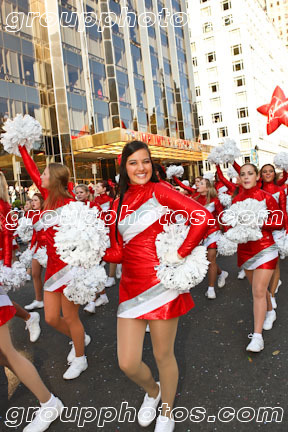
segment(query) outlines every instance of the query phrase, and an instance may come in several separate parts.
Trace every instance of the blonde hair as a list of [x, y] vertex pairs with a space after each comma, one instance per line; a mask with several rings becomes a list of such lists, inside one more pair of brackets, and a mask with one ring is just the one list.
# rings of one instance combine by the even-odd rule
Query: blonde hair
[[[212, 199], [217, 197], [217, 192], [213, 184], [207, 179], [202, 178], [203, 181], [204, 179], [206, 183], [207, 193], [207, 198], [206, 203], [207, 205], [210, 204], [211, 200]], [[200, 196], [200, 193], [196, 198], [197, 200]]]
[[86, 184], [78, 184], [75, 188], [75, 193], [77, 189], [80, 188], [85, 191], [88, 195], [88, 201], [92, 201], [92, 199], [93, 199], [91, 195], [92, 195], [89, 188]]
[[8, 185], [5, 177], [3, 173], [1, 171], [0, 173], [0, 199], [8, 203], [9, 202]]
[[52, 163], [48, 165], [49, 173], [49, 193], [48, 197], [45, 201], [44, 209], [54, 209], [64, 204], [64, 200], [68, 198], [72, 198], [68, 191], [68, 184], [70, 176], [70, 172], [68, 168], [62, 164], [56, 163]]

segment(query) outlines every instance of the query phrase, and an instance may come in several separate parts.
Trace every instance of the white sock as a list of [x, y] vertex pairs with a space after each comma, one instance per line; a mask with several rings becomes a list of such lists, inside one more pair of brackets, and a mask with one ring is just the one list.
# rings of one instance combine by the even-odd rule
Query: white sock
[[210, 287], [209, 285], [208, 290], [214, 290], [214, 286]]
[[263, 338], [261, 333], [255, 333], [252, 335], [262, 339]]
[[55, 396], [51, 393], [51, 397], [50, 398], [47, 402], [43, 403], [40, 402], [41, 407], [52, 407], [56, 404], [56, 400]]
[[106, 299], [107, 297], [106, 292], [105, 294], [101, 294], [100, 297]]
[[269, 315], [273, 314], [274, 316], [274, 310], [270, 310], [272, 311], [267, 311], [267, 315], [268, 315], [271, 314]]

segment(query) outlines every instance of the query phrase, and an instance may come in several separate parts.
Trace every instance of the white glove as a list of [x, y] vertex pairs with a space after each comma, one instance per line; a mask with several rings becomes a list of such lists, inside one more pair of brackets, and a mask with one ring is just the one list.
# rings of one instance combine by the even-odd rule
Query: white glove
[[175, 250], [167, 252], [164, 257], [165, 263], [165, 264], [170, 265], [176, 265], [180, 264], [183, 260], [183, 258], [179, 258], [177, 249], [175, 249]]

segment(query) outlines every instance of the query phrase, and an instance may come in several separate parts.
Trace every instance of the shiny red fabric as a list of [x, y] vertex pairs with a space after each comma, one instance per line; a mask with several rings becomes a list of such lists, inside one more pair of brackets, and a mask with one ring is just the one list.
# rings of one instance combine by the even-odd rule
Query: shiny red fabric
[[21, 155], [26, 169], [33, 182], [34, 182], [44, 199], [48, 198], [49, 191], [46, 189], [42, 187], [42, 181], [41, 183], [40, 173], [37, 166], [29, 154], [25, 146], [18, 146], [19, 151]]
[[[46, 246], [46, 234], [44, 229], [37, 231], [34, 228], [31, 242], [30, 250], [31, 249], [36, 245], [35, 252], [40, 248]], [[35, 225], [39, 220], [42, 212], [38, 214], [34, 214], [32, 221], [33, 225]]]
[[176, 176], [173, 176], [173, 179], [176, 184], [184, 190], [188, 192], [191, 197], [193, 197], [198, 194], [196, 190], [197, 189], [192, 188], [189, 186], [187, 186], [180, 181]]
[[11, 209], [10, 204], [0, 199], [0, 225], [1, 223], [0, 232], [0, 260], [3, 260], [5, 266], [11, 267], [12, 261], [12, 250], [13, 246], [12, 245], [13, 235], [14, 231], [10, 229], [14, 226], [10, 213]]
[[[163, 231], [165, 216], [138, 234], [125, 245], [123, 245], [123, 240], [121, 235], [118, 230], [118, 236], [119, 244], [116, 240], [115, 231], [115, 219], [110, 230], [110, 235], [111, 247], [107, 250], [103, 259], [108, 262], [122, 263], [122, 275], [119, 290], [119, 303], [132, 299], [160, 282], [156, 273], [155, 268], [159, 263], [156, 250], [155, 241], [158, 234]], [[198, 217], [202, 224], [197, 224], [191, 225], [189, 232], [184, 242], [178, 250], [179, 255], [183, 257], [189, 255], [205, 236], [208, 228], [208, 220], [212, 219], [212, 215], [203, 207], [195, 201], [175, 191], [160, 183], [155, 183], [149, 182], [144, 185], [130, 185], [124, 197], [122, 205], [128, 207], [122, 207], [121, 217], [120, 220], [124, 219], [128, 211], [135, 211], [141, 206], [154, 196], [161, 205], [175, 211], [183, 210], [190, 214], [195, 211], [199, 212]], [[179, 295], [176, 299], [153, 311], [141, 316], [142, 319], [169, 319], [186, 313], [195, 305], [189, 293]], [[117, 212], [118, 202], [118, 198], [111, 209]]]
[[102, 205], [100, 204], [104, 204], [109, 201], [111, 203], [113, 202], [113, 198], [108, 195], [109, 194], [104, 193], [100, 195], [95, 197], [93, 202], [94, 202], [100, 206]]
[[[280, 229], [283, 227], [283, 223], [276, 224], [278, 223], [275, 219], [269, 226], [269, 222], [271, 222], [271, 218], [269, 217], [266, 224], [263, 225], [262, 232], [263, 236], [262, 239], [255, 241], [250, 241], [246, 243], [238, 245], [238, 266], [241, 267], [245, 262], [253, 257], [263, 250], [271, 246], [275, 243], [273, 238], [272, 231], [276, 229]], [[259, 188], [256, 186], [248, 190], [243, 189], [242, 193], [238, 194], [233, 200], [233, 204], [237, 202], [243, 201], [249, 198], [258, 200], [259, 201], [263, 201], [265, 198], [267, 209], [271, 211], [275, 211], [280, 210], [278, 205], [275, 199], [270, 194]], [[261, 265], [259, 268], [276, 268], [277, 259]]]
[[13, 306], [1, 306], [0, 309], [0, 326], [2, 326], [12, 319], [16, 313], [16, 308]]
[[[212, 198], [210, 202], [210, 203], [214, 203], [215, 207], [215, 209], [213, 213], [212, 213], [214, 221], [212, 220], [209, 221], [209, 227], [207, 233], [205, 237], [206, 238], [213, 233], [219, 230], [220, 230], [219, 220], [221, 223], [221, 217], [224, 210], [224, 209], [218, 198]], [[193, 199], [195, 199], [195, 200], [205, 207], [210, 204], [207, 204], [207, 197], [203, 195], [199, 195]], [[217, 249], [217, 245], [218, 244], [214, 243], [210, 245], [209, 245], [208, 249], [215, 248]], [[227, 228], [225, 226], [223, 227], [226, 232]]]
[[286, 230], [287, 233], [288, 231], [288, 220], [287, 215], [286, 200], [286, 196], [285, 192], [283, 188], [277, 185], [276, 185], [272, 182], [263, 182], [262, 189], [266, 192], [270, 193], [271, 195], [275, 194], [279, 192], [279, 198], [278, 205], [280, 209], [283, 213], [283, 225]]

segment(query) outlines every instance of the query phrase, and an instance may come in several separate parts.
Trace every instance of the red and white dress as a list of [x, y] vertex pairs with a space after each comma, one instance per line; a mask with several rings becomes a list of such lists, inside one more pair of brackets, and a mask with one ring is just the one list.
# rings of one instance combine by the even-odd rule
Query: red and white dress
[[[117, 314], [118, 318], [132, 318], [152, 320], [163, 319], [170, 319], [184, 314], [194, 307], [194, 303], [189, 292], [181, 293], [177, 290], [167, 290], [157, 277], [155, 268], [159, 263], [156, 250], [155, 241], [158, 234], [162, 232], [166, 213], [171, 209], [175, 211], [185, 211], [190, 216], [194, 212], [198, 214], [198, 224], [191, 225], [189, 232], [178, 252], [180, 256], [185, 257], [197, 246], [206, 234], [209, 219], [213, 216], [203, 207], [193, 200], [175, 191], [160, 183], [149, 182], [144, 185], [129, 185], [128, 191], [125, 193], [121, 209], [118, 226], [118, 242], [116, 241], [115, 222], [111, 226], [110, 233], [111, 247], [107, 250], [103, 259], [108, 262], [122, 263], [122, 275], [119, 290], [119, 305]], [[114, 202], [112, 210], [117, 211], [119, 199]]]
[[[9, 214], [11, 207], [8, 203], [0, 199], [0, 225], [1, 223], [0, 232], [0, 259], [1, 263], [8, 267], [11, 267], [12, 261], [12, 245], [13, 231], [10, 230], [12, 221], [13, 220], [9, 220]], [[16, 310], [8, 296], [5, 292], [2, 286], [0, 286], [0, 326], [4, 325], [7, 322], [16, 314]]]
[[[63, 292], [68, 281], [71, 280], [71, 268], [59, 258], [54, 242], [54, 237], [56, 233], [55, 229], [64, 206], [75, 200], [71, 198], [63, 198], [54, 209], [49, 209], [42, 212], [38, 221], [40, 227], [45, 230], [45, 243], [47, 250], [48, 259], [44, 283], [44, 290], [51, 292]], [[19, 150], [23, 159], [25, 167], [31, 178], [36, 185], [45, 200], [48, 197], [49, 191], [41, 186], [41, 178], [37, 166], [27, 151], [25, 147], [19, 146]]]
[[214, 224], [209, 220], [209, 228], [206, 237], [204, 238], [203, 245], [208, 249], [217, 249], [217, 242], [221, 234], [220, 227], [218, 221], [222, 214], [224, 209], [218, 198], [212, 198], [209, 204], [207, 204], [207, 197], [203, 195], [199, 195], [196, 199], [196, 196], [194, 199], [207, 209], [214, 217]]
[[30, 248], [31, 250], [34, 249], [32, 258], [37, 260], [36, 252], [37, 252], [39, 248], [43, 248], [46, 247], [46, 234], [42, 224], [40, 220], [42, 211], [41, 213], [34, 214], [32, 219], [33, 229], [33, 233]]
[[106, 211], [110, 210], [113, 200], [113, 198], [108, 195], [109, 194], [104, 193], [100, 195], [95, 197], [94, 202], [100, 206], [103, 212], [108, 212]]
[[274, 198], [277, 202], [280, 209], [283, 213], [283, 225], [287, 232], [288, 229], [288, 221], [286, 203], [286, 195], [285, 191], [283, 187], [278, 186], [278, 184], [274, 184], [273, 182], [263, 182], [262, 185], [262, 189], [266, 192], [270, 193]]
[[[278, 259], [278, 249], [273, 238], [272, 231], [276, 229], [281, 229], [283, 225], [277, 223], [275, 218], [271, 221], [270, 216], [262, 228], [263, 237], [259, 240], [255, 241], [250, 241], [246, 243], [238, 245], [238, 266], [246, 270], [265, 269], [275, 269]], [[279, 207], [272, 195], [255, 186], [249, 190], [243, 189], [241, 193], [234, 198], [232, 202], [233, 204], [237, 202], [244, 201], [249, 198], [261, 201], [265, 200], [267, 209], [271, 211], [279, 211]]]

